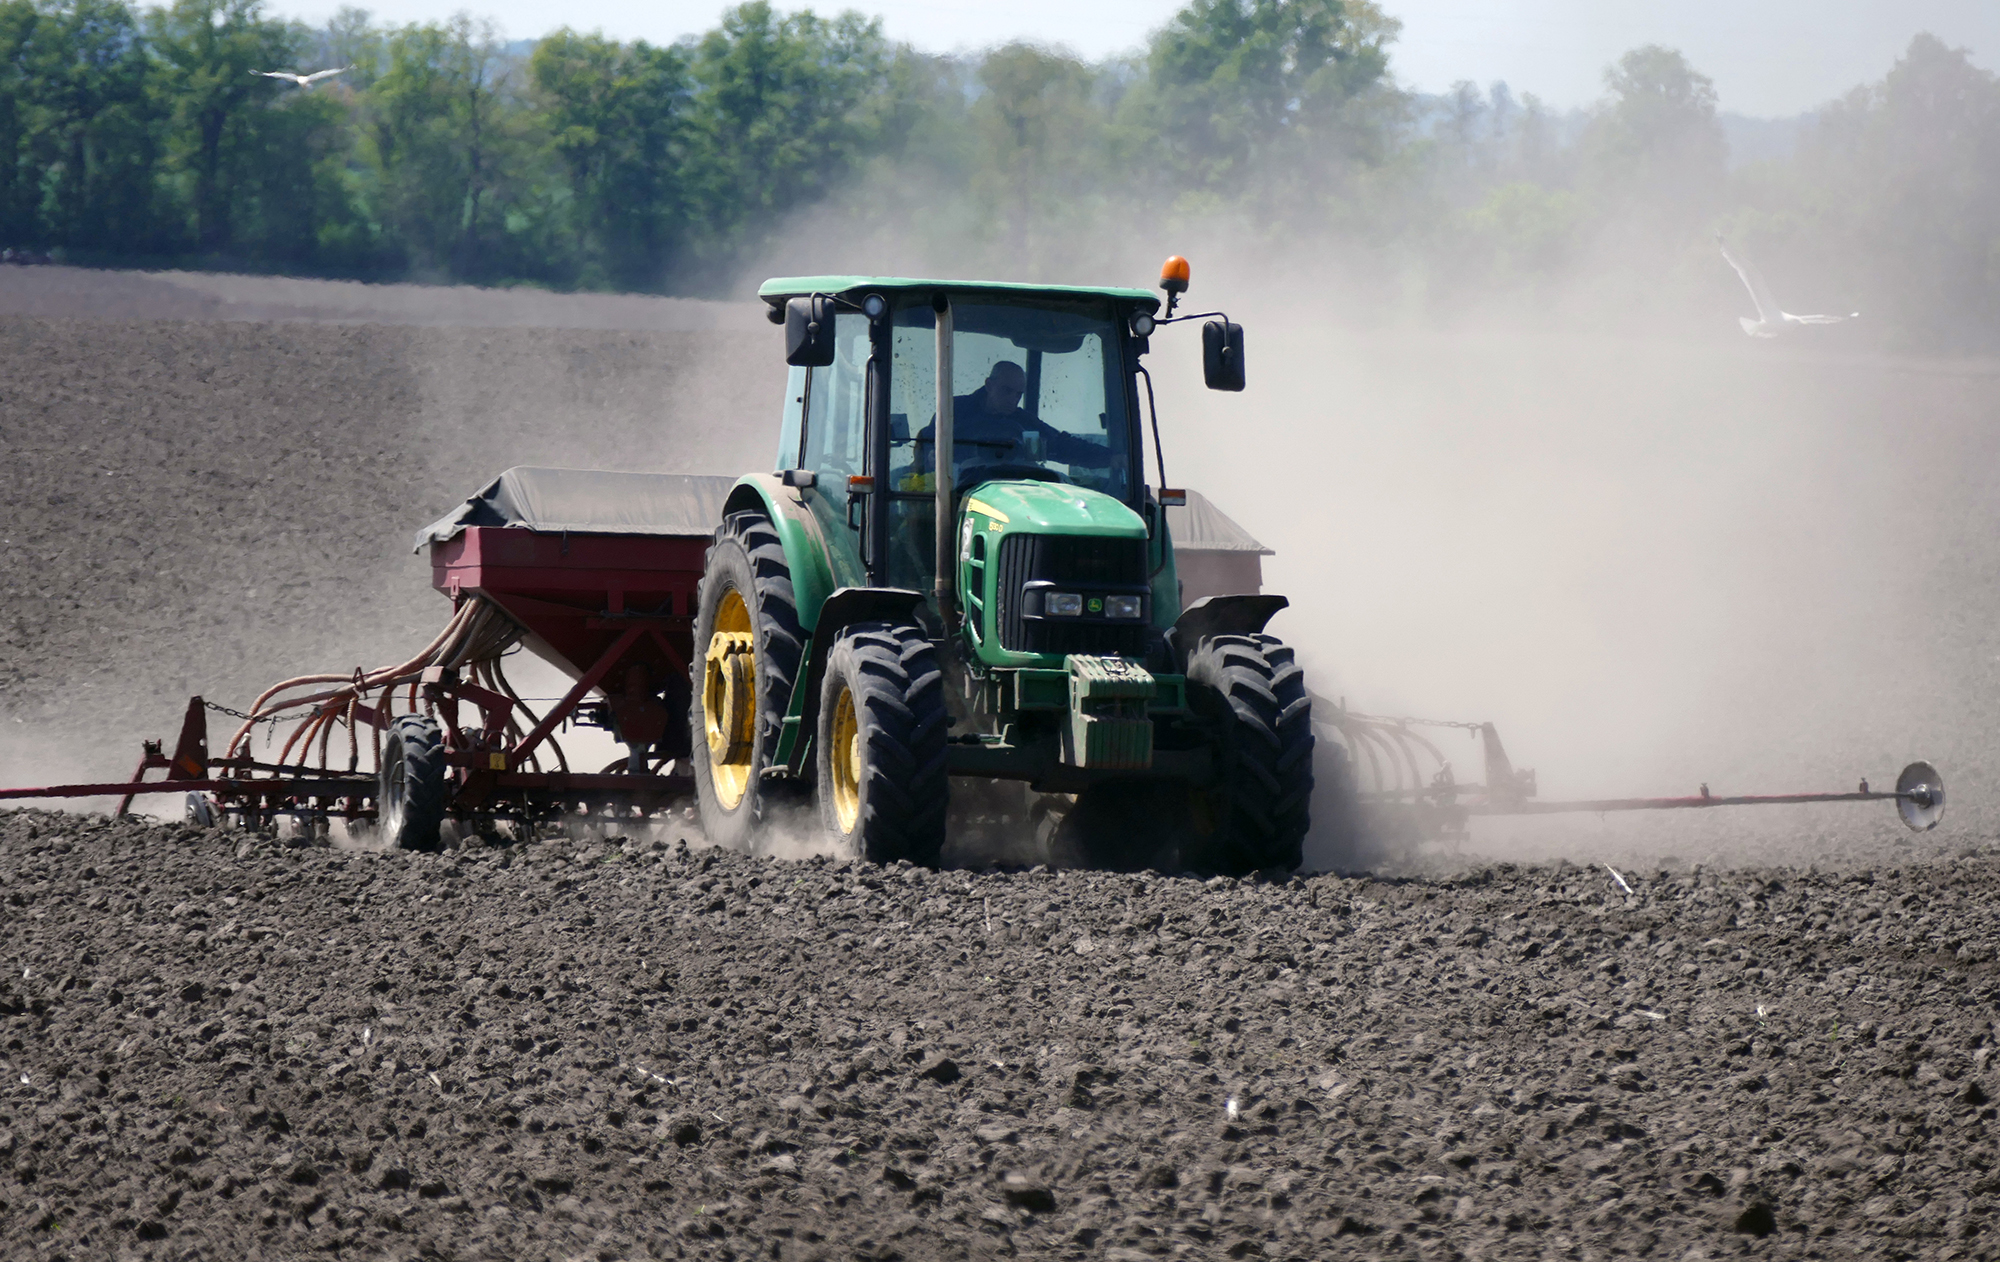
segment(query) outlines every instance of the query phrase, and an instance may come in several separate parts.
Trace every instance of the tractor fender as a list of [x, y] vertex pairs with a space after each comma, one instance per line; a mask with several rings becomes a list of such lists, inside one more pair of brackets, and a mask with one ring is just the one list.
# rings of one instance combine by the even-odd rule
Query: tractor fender
[[1211, 596], [1199, 599], [1183, 611], [1166, 637], [1176, 663], [1184, 664], [1188, 655], [1201, 641], [1220, 635], [1254, 635], [1262, 633], [1272, 616], [1289, 605], [1288, 599], [1280, 595], [1239, 594]]
[[802, 680], [794, 690], [794, 706], [799, 719], [786, 744], [780, 746], [786, 764], [794, 776], [802, 773], [811, 735], [816, 729], [819, 695], [831, 647], [847, 626], [870, 621], [917, 622], [916, 609], [926, 600], [923, 593], [908, 589], [846, 587], [833, 591], [823, 602], [808, 645]]
[[768, 517], [781, 540], [793, 586], [800, 627], [810, 633], [815, 628], [822, 606], [834, 588], [827, 547], [820, 524], [805, 503], [798, 490], [785, 486], [779, 474], [749, 474], [739, 479], [725, 500], [723, 516], [742, 511], [760, 511]]

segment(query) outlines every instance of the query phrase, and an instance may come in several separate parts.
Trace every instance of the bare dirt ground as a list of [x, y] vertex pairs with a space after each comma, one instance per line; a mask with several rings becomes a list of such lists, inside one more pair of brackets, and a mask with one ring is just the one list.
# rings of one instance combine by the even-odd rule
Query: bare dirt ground
[[188, 272], [125, 272], [46, 266], [8, 269], [0, 277], [0, 314], [124, 321], [139, 320], [344, 323], [428, 327], [578, 329], [658, 332], [715, 330], [753, 331], [762, 324], [760, 307], [637, 295], [557, 294], [527, 288], [496, 290], [472, 287], [347, 282]]
[[[1994, 401], [1982, 378], [1851, 370], [1593, 348], [1598, 360], [1556, 363], [1554, 350], [1418, 339], [1430, 360], [1385, 342], [1336, 365], [1355, 390], [1299, 431], [1289, 457], [1319, 491], [1291, 517], [1265, 489], [1272, 461], [1194, 408], [1167, 416], [1171, 458], [1279, 549], [1296, 631], [1343, 692], [1371, 688], [1414, 711], [1457, 694], [1498, 720], [1536, 695], [1521, 740], [1571, 755], [1571, 785], [1650, 793], [1699, 764], [1652, 757], [1699, 699], [1717, 747], [1752, 773], [1939, 759], [1955, 795], [1946, 828], [1910, 839], [1884, 810], [1674, 820], [1650, 829], [1517, 823], [1376, 874], [1266, 884], [1107, 875], [863, 869], [682, 850], [675, 839], [524, 844], [429, 857], [296, 848], [263, 836], [36, 812], [0, 814], [0, 1258], [991, 1257], [1994, 1257], [1995, 854], [1990, 746], [1995, 498], [1985, 489]], [[445, 609], [408, 537], [507, 464], [735, 471], [765, 463], [780, 382], [773, 331], [737, 307], [117, 274], [0, 269], [0, 430], [9, 460], [0, 512], [0, 782], [128, 774], [140, 736], [169, 736], [188, 692], [240, 704], [261, 684], [302, 669], [376, 664], [430, 638]], [[1656, 604], [1619, 566], [1635, 539], [1696, 603]], [[1414, 533], [1379, 510], [1400, 492], [1431, 512], [1483, 511]], [[1454, 371], [1505, 381], [1507, 409], [1455, 394]], [[1493, 487], [1566, 452], [1567, 464], [1509, 498]], [[1607, 738], [1603, 708], [1632, 720], [1636, 751]], [[1784, 480], [1790, 456], [1822, 451], [1808, 484]], [[1627, 898], [1594, 862], [1636, 862]], [[1837, 600], [1843, 548], [1866, 583]], [[1726, 495], [1697, 475], [1734, 454]], [[1505, 851], [1578, 860], [1507, 867]], [[1683, 380], [1717, 412], [1681, 407]]]
[[0, 982], [0, 1256], [27, 1258], [987, 1258], [1666, 1257], [1941, 1258], [1995, 1255], [1995, 858], [1841, 874], [1764, 871], [1639, 875], [1631, 898], [1582, 867], [1482, 868], [1428, 883], [1320, 877], [1276, 885], [1080, 873], [995, 875], [768, 861], [675, 847], [530, 845], [441, 857], [295, 850], [223, 833], [20, 813], [0, 820], [5, 976]]

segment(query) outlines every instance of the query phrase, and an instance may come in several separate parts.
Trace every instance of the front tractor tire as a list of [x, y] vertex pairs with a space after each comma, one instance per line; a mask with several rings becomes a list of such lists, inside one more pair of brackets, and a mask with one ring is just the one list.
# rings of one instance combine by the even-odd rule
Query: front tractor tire
[[938, 866], [945, 836], [949, 794], [946, 755], [947, 718], [943, 682], [934, 647], [919, 626], [871, 621], [850, 626], [830, 649], [823, 678], [816, 736], [817, 787], [822, 825], [841, 855], [886, 865], [902, 858], [927, 867]]
[[703, 830], [710, 842], [753, 853], [770, 794], [764, 778], [798, 677], [803, 640], [789, 568], [777, 533], [762, 512], [738, 512], [724, 520], [707, 555], [694, 631], [691, 732], [698, 805]]
[[447, 801], [446, 764], [443, 734], [435, 720], [421, 715], [406, 715], [395, 718], [387, 730], [378, 775], [378, 823], [382, 836], [391, 849], [433, 852], [443, 849], [442, 830]]
[[1215, 782], [1194, 794], [1196, 838], [1182, 853], [1185, 867], [1233, 876], [1268, 870], [1295, 870], [1302, 862], [1314, 783], [1311, 700], [1292, 650], [1270, 635], [1220, 635], [1201, 641], [1189, 655], [1186, 670], [1190, 704], [1213, 730]]

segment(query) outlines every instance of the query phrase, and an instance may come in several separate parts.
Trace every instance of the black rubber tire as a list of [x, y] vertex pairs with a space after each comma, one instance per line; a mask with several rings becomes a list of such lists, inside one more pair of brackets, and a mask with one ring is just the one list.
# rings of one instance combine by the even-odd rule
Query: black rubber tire
[[[942, 675], [934, 647], [922, 629], [912, 624], [869, 622], [849, 626], [831, 648], [824, 671], [815, 744], [816, 782], [822, 826], [840, 855], [886, 865], [902, 859], [927, 867], [938, 866], [945, 837], [950, 790], [946, 761], [947, 716]], [[852, 778], [859, 805], [851, 828], [843, 827], [835, 798], [844, 779], [836, 774], [834, 728], [842, 691], [853, 693], [859, 764]]]
[[1311, 699], [1292, 651], [1275, 637], [1226, 635], [1203, 640], [1189, 655], [1186, 669], [1190, 705], [1213, 729], [1216, 780], [1196, 795], [1197, 837], [1183, 846], [1182, 863], [1193, 870], [1239, 876], [1260, 870], [1295, 870], [1302, 864], [1314, 783]]
[[433, 852], [443, 849], [440, 831], [446, 808], [446, 763], [442, 730], [433, 719], [418, 715], [405, 715], [393, 719], [386, 733], [378, 782], [378, 821], [384, 841], [393, 849]]
[[[690, 686], [690, 744], [701, 824], [708, 841], [745, 852], [756, 853], [758, 828], [774, 798], [762, 773], [769, 763], [799, 675], [804, 636], [800, 628], [793, 585], [781, 541], [769, 520], [762, 512], [738, 512], [725, 517], [707, 554], [694, 630]], [[714, 630], [715, 615], [728, 591], [741, 592], [750, 617], [755, 658], [757, 711], [753, 731], [749, 783], [734, 808], [725, 808], [717, 798], [704, 725], [703, 706], [705, 655]]]

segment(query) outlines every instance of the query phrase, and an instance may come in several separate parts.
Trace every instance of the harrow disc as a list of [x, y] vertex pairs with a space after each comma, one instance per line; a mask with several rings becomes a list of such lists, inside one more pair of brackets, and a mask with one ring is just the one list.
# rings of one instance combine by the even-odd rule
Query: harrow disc
[[1928, 831], [1936, 827], [1944, 814], [1945, 792], [1940, 773], [1929, 762], [1920, 761], [1907, 765], [1899, 776], [1896, 786], [1898, 815], [1912, 831]]

